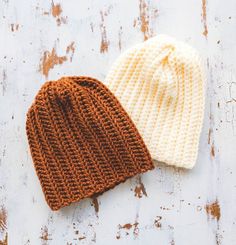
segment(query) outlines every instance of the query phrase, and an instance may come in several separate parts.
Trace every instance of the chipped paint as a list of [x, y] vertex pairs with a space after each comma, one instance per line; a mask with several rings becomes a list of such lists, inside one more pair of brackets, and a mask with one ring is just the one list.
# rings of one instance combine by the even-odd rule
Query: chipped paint
[[62, 9], [60, 4], [54, 4], [54, 2], [52, 2], [51, 7], [51, 12], [52, 16], [56, 19], [57, 25], [59, 26], [62, 24], [60, 23], [66, 24], [67, 22], [67, 18], [62, 16], [61, 17]]
[[92, 242], [96, 243], [96, 231], [95, 233], [94, 231], [93, 236], [91, 240]]
[[58, 56], [55, 49], [54, 47], [51, 52], [47, 51], [45, 51], [42, 58], [41, 59], [40, 70], [44, 76], [48, 77], [49, 73], [50, 70], [54, 68], [55, 65], [60, 65], [67, 61], [67, 57], [65, 56]]
[[150, 34], [149, 31], [149, 15], [147, 14], [148, 10], [148, 7], [145, 1], [146, 0], [140, 0], [139, 3], [140, 16], [141, 26], [141, 30], [144, 36], [144, 40], [147, 40], [148, 39]]
[[208, 144], [212, 143], [211, 142], [211, 139], [212, 129], [210, 128], [208, 132]]
[[2, 73], [2, 80], [1, 78], [2, 82], [1, 80], [0, 84], [2, 88], [2, 94], [4, 97], [7, 87], [7, 80], [6, 82], [7, 78], [7, 75], [6, 70], [3, 70]]
[[11, 31], [14, 32], [18, 31], [19, 27], [19, 24], [12, 24], [10, 25], [11, 27]]
[[100, 53], [103, 53], [108, 52], [108, 48], [110, 43], [107, 37], [106, 27], [104, 21], [104, 16], [107, 15], [107, 12], [103, 13], [105, 12], [100, 11], [101, 21], [100, 27], [101, 37], [100, 49]]
[[175, 245], [175, 241], [173, 239], [170, 241], [170, 245]]
[[221, 245], [222, 244], [222, 240], [223, 236], [219, 234], [219, 226], [215, 235], [215, 237], [216, 245]]
[[197, 207], [197, 211], [199, 212], [202, 211], [202, 208], [199, 204]]
[[7, 225], [7, 212], [4, 206], [0, 206], [0, 236], [1, 234], [0, 241], [0, 245], [6, 245], [8, 244], [8, 240]]
[[137, 20], [135, 19], [133, 23], [133, 27], [139, 26], [140, 29], [143, 34], [144, 40], [144, 41], [153, 36], [154, 34], [153, 24], [152, 24], [156, 19], [158, 15], [158, 10], [152, 6], [151, 6], [149, 1], [145, 0], [139, 0], [139, 16]]
[[7, 228], [6, 222], [7, 220], [7, 213], [5, 208], [3, 207], [5, 206], [1, 206], [0, 209], [0, 232], [4, 232]]
[[139, 223], [137, 222], [136, 221], [133, 225], [134, 227], [133, 234], [135, 238], [137, 238], [139, 234], [139, 226], [138, 228]]
[[62, 9], [60, 4], [56, 4], [55, 6], [54, 2], [52, 2], [51, 9], [52, 16], [55, 18], [60, 16], [62, 12]]
[[161, 222], [162, 218], [161, 216], [157, 216], [155, 220], [154, 219], [154, 224], [156, 228], [160, 229], [162, 226]]
[[67, 57], [68, 55], [71, 63], [72, 61], [75, 50], [74, 42], [73, 42], [67, 46], [66, 51], [66, 55], [62, 56], [58, 56], [56, 52], [56, 48], [54, 47], [51, 52], [47, 51], [46, 50], [43, 54], [43, 55], [42, 59], [41, 57], [40, 70], [44, 76], [48, 77], [49, 71], [54, 68], [55, 65], [60, 65], [64, 63], [69, 58]]
[[218, 200], [215, 201], [215, 202], [208, 204], [205, 206], [205, 209], [209, 218], [209, 216], [217, 220], [218, 221], [220, 220], [221, 214], [220, 206], [218, 202]]
[[203, 27], [204, 29], [202, 34], [206, 37], [208, 36], [208, 32], [207, 21], [207, 15], [206, 6], [207, 2], [206, 1], [208, 0], [202, 0], [202, 17]]
[[141, 176], [137, 176], [139, 177], [137, 179], [138, 183], [135, 188], [134, 191], [134, 195], [139, 198], [143, 198], [142, 197], [144, 194], [147, 198], [147, 194], [144, 184], [142, 183]]
[[211, 203], [208, 203], [205, 207], [206, 212], [209, 220], [210, 218], [217, 221], [217, 225], [214, 225], [213, 227], [215, 235], [215, 241], [217, 245], [219, 245], [221, 244], [222, 236], [220, 230], [221, 230], [220, 227], [219, 221], [221, 217], [221, 209], [218, 201], [216, 198], [215, 202]]
[[91, 31], [94, 32], [94, 25], [91, 21], [90, 25]]
[[[212, 139], [213, 133], [213, 131], [211, 127], [208, 132], [208, 145], [210, 145], [210, 154], [211, 158], [214, 158], [215, 156], [215, 151], [214, 140]], [[210, 119], [211, 121], [211, 118]]]
[[213, 143], [211, 146], [210, 155], [213, 159], [215, 156], [215, 149]]
[[45, 227], [41, 228], [41, 234], [40, 238], [42, 241], [42, 245], [46, 245], [47, 243], [47, 241], [52, 240], [50, 237], [50, 233], [49, 235], [47, 226], [43, 226]]
[[[123, 225], [118, 224], [118, 231], [116, 235], [116, 239], [120, 239], [122, 236], [122, 234], [125, 234], [125, 236], [131, 235], [130, 234], [131, 231], [135, 239], [139, 234], [139, 226], [138, 228], [139, 223], [136, 221], [135, 223], [131, 224], [132, 223], [127, 223]], [[124, 231], [123, 233], [121, 232]]]
[[99, 211], [99, 203], [97, 197], [93, 196], [95, 197], [92, 197], [92, 203], [94, 207], [96, 213], [100, 212]]
[[8, 245], [8, 234], [6, 234], [4, 239], [1, 241], [0, 240], [0, 245]]
[[165, 211], [172, 210], [170, 208], [161, 206], [160, 207], [161, 210], [167, 210]]
[[71, 53], [70, 58], [70, 62], [72, 62], [75, 50], [75, 44], [73, 41], [71, 44], [67, 46], [66, 50], [66, 54], [67, 54]]
[[121, 40], [123, 32], [122, 27], [121, 25], [118, 33], [118, 45], [120, 52], [122, 48], [122, 38]]
[[125, 229], [129, 229], [128, 230], [132, 228], [133, 225], [129, 223], [126, 224], [122, 226], [121, 227], [121, 228]]

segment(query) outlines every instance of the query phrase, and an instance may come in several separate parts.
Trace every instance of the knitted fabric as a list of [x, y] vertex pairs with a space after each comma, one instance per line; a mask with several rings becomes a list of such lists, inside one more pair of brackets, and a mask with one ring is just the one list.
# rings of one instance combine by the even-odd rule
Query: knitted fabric
[[128, 115], [114, 96], [102, 83], [92, 78], [86, 77], [64, 77], [57, 81], [46, 82], [39, 91], [27, 115], [26, 127], [29, 144], [35, 168], [48, 204], [52, 210], [56, 210], [71, 203], [93, 195], [102, 193], [118, 184], [135, 175], [144, 172], [153, 168], [151, 157], [140, 135]]
[[165, 35], [159, 35], [133, 47], [120, 56], [111, 68], [104, 82], [119, 100], [128, 113], [138, 129], [151, 154], [154, 159], [168, 164], [186, 168], [192, 168], [196, 161], [198, 151], [199, 139], [203, 121], [204, 109], [204, 78], [200, 59], [197, 52], [188, 45]]

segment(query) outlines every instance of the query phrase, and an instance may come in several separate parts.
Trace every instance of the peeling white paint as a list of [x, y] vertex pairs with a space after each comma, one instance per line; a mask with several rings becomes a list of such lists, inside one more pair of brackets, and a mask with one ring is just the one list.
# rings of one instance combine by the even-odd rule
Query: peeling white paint
[[[52, 80], [67, 75], [88, 75], [102, 80], [113, 62], [121, 52], [134, 44], [143, 41], [144, 36], [139, 25], [140, 11], [140, 0], [68, 1], [54, 0], [54, 6], [60, 5], [61, 11], [58, 18], [63, 18], [60, 25], [51, 13], [52, 1], [16, 0], [9, 1], [5, 0], [0, 2], [0, 207], [4, 206], [7, 212], [7, 229], [9, 245], [42, 244], [57, 245], [74, 244], [143, 244], [154, 245], [158, 244], [193, 245], [236, 244], [236, 211], [235, 207], [236, 199], [236, 76], [236, 8], [235, 1], [206, 0], [206, 22], [202, 23], [202, 1], [188, 0], [177, 1], [165, 0], [142, 0], [142, 4], [147, 4], [149, 10], [144, 12], [151, 13], [150, 25], [151, 35], [158, 33], [165, 33], [187, 42], [197, 48], [201, 54], [206, 67], [207, 83], [207, 91], [206, 112], [196, 167], [192, 171], [180, 170], [163, 165], [141, 177], [147, 194], [139, 198], [133, 194], [138, 182], [138, 177], [131, 179], [98, 197], [99, 210], [96, 214], [92, 200], [84, 200], [56, 212], [51, 212], [46, 203], [33, 167], [25, 132], [25, 115], [35, 95], [46, 78], [39, 70], [42, 54], [47, 50], [51, 51], [55, 46], [58, 57], [64, 56], [69, 44], [74, 43], [73, 60], [69, 54], [67, 62], [53, 66], [48, 74], [48, 79]], [[219, 202], [221, 215], [219, 220], [209, 218], [204, 206], [215, 202]], [[106, 52], [100, 52], [102, 30], [105, 30], [109, 47]], [[207, 27], [207, 38], [202, 34], [205, 23]], [[101, 12], [103, 13], [105, 21], [101, 24]], [[0, 242], [4, 236], [0, 229]], [[211, 140], [208, 139], [209, 129]], [[157, 15], [152, 14], [155, 9]]]

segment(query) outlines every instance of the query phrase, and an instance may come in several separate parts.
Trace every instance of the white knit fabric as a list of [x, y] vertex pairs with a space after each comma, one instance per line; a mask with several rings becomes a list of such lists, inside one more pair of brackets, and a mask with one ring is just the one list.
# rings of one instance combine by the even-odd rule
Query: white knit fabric
[[197, 52], [188, 45], [165, 35], [159, 35], [133, 47], [120, 56], [114, 64], [105, 79], [105, 83], [108, 87], [117, 97], [132, 119], [143, 138], [153, 158], [154, 159], [168, 164], [186, 168], [192, 168], [196, 161], [198, 151], [199, 139], [203, 121], [204, 109], [204, 78], [200, 59]]

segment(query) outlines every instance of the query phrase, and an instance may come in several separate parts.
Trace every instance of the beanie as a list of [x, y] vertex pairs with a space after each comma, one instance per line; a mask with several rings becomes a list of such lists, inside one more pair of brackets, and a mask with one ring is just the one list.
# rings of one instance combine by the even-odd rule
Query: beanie
[[172, 165], [179, 167], [190, 168], [194, 166], [197, 157], [200, 134], [202, 126], [204, 113], [204, 77], [201, 62], [197, 51], [188, 45], [175, 39], [165, 35], [158, 35], [129, 49], [117, 59], [111, 68], [104, 82], [119, 100], [135, 124], [150, 152], [153, 159]]
[[142, 173], [153, 168], [151, 157], [142, 139], [133, 123], [118, 101], [114, 96], [103, 84], [97, 80], [89, 77], [65, 77], [55, 81], [50, 81], [45, 83], [41, 88], [27, 114], [26, 129], [33, 162], [47, 202], [52, 210], [57, 210], [73, 202], [102, 193], [131, 177], [137, 174]]

